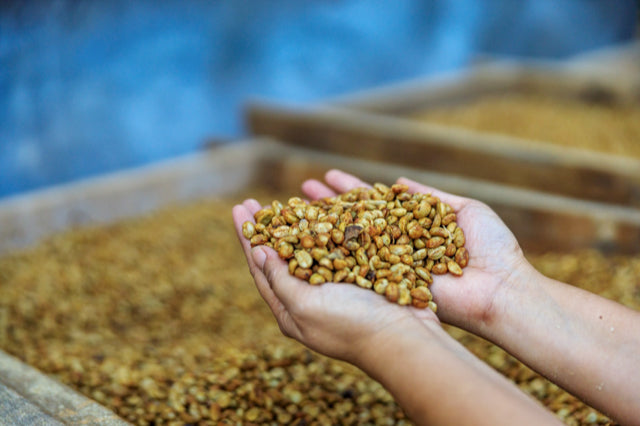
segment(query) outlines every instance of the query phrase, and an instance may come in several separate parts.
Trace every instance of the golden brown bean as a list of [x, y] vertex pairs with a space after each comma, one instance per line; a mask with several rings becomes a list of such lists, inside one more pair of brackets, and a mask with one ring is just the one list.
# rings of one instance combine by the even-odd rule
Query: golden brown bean
[[308, 268], [303, 268], [299, 266], [295, 269], [294, 274], [294, 276], [300, 279], [307, 280], [309, 279], [312, 274], [312, 270]]
[[456, 246], [456, 247], [460, 248], [460, 247], [464, 246], [465, 242], [466, 242], [464, 234], [461, 228], [457, 228], [454, 232], [454, 237], [453, 241]]
[[416, 287], [411, 290], [410, 293], [412, 300], [412, 305], [417, 308], [422, 309], [426, 308], [432, 299], [432, 294], [426, 286], [422, 286], [420, 287]]
[[392, 282], [389, 282], [385, 290], [385, 297], [391, 302], [397, 302], [399, 297], [399, 288], [397, 284]]
[[309, 283], [313, 285], [317, 285], [322, 284], [327, 281], [325, 279], [321, 274], [317, 273], [313, 273], [309, 278]]
[[331, 238], [334, 243], [339, 245], [343, 243], [344, 241], [344, 234], [340, 229], [336, 228], [335, 228], [331, 230]]
[[348, 275], [350, 271], [347, 269], [343, 269], [336, 271], [333, 276], [333, 281], [338, 282], [343, 282], [346, 278]]
[[463, 268], [467, 266], [468, 264], [469, 258], [469, 254], [466, 248], [462, 247], [457, 250], [457, 251], [455, 255], [455, 260], [458, 265]]
[[431, 273], [437, 275], [441, 275], [445, 274], [448, 270], [447, 265], [443, 263], [438, 263], [432, 266]]
[[444, 246], [440, 246], [435, 248], [429, 249], [427, 251], [427, 256], [428, 258], [433, 260], [437, 260], [444, 256], [446, 251], [446, 249]]
[[269, 239], [265, 235], [261, 234], [256, 234], [251, 237], [250, 242], [251, 246], [253, 246], [262, 245], [267, 243]]
[[442, 225], [446, 226], [453, 222], [455, 222], [457, 217], [456, 218], [456, 213], [448, 213], [442, 216]]
[[292, 245], [291, 244], [286, 242], [283, 242], [277, 245], [277, 252], [280, 258], [281, 258], [285, 260], [290, 259], [294, 254], [294, 249]]
[[445, 256], [451, 257], [455, 255], [457, 250], [455, 244], [451, 243], [447, 245], [445, 252]]
[[431, 238], [427, 240], [426, 245], [427, 248], [432, 249], [430, 248], [435, 248], [444, 244], [445, 239], [441, 236], [432, 236]]
[[254, 218], [256, 222], [257, 223], [261, 223], [266, 226], [270, 223], [272, 219], [275, 215], [275, 213], [272, 208], [265, 208], [258, 211], [254, 214]]
[[311, 268], [311, 267], [313, 263], [313, 259], [309, 253], [305, 250], [296, 250], [294, 254], [295, 257], [298, 262], [299, 266], [306, 269]]
[[464, 273], [463, 272], [460, 266], [454, 261], [452, 260], [447, 262], [447, 267], [448, 271], [452, 273], [453, 275], [460, 276]]
[[357, 275], [355, 276], [356, 284], [359, 286], [363, 288], [369, 289], [373, 287], [373, 283], [365, 278], [359, 275]]
[[255, 227], [253, 223], [249, 221], [245, 221], [242, 226], [242, 230], [243, 236], [247, 239], [251, 239], [255, 234]]

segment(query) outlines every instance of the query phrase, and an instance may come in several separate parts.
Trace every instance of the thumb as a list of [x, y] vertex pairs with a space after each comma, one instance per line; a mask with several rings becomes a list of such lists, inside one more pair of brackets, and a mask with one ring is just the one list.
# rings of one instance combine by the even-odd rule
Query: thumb
[[288, 264], [278, 256], [274, 250], [260, 247], [260, 251], [256, 250], [252, 254], [255, 262], [261, 269], [269, 285], [276, 296], [288, 311], [291, 307], [295, 307], [300, 298], [305, 297], [303, 293], [310, 290], [308, 284], [290, 274], [288, 270]]
[[261, 246], [252, 247], [250, 254], [251, 258], [251, 270], [259, 292], [268, 305], [275, 317], [282, 332], [285, 336], [292, 337], [298, 339], [300, 338], [299, 330], [289, 312], [287, 307], [276, 291], [279, 287], [278, 283], [288, 279], [295, 279], [288, 274], [288, 268], [285, 262], [282, 261], [272, 249]]

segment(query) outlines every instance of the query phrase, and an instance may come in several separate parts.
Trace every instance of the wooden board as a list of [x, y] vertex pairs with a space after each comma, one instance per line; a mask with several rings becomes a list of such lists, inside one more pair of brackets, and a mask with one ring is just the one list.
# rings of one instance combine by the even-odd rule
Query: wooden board
[[117, 426], [127, 424], [112, 412], [101, 405], [85, 397], [14, 358], [0, 350], [0, 425], [52, 425], [75, 424], [97, 424], [109, 426]]
[[582, 199], [640, 207], [640, 159], [631, 158], [506, 136], [484, 133], [410, 120], [402, 115], [430, 106], [450, 104], [487, 94], [507, 91], [542, 90], [568, 96], [588, 98], [613, 96], [618, 102], [638, 102], [640, 98], [640, 78], [604, 79], [561, 69], [535, 69], [510, 66], [486, 66], [464, 73], [432, 80], [408, 83], [339, 99], [325, 104], [306, 107], [267, 102], [254, 102], [247, 107], [246, 116], [247, 126], [254, 135], [271, 137], [294, 145], [433, 171], [459, 175]]
[[[342, 168], [367, 180], [391, 183], [399, 176], [409, 177], [440, 189], [486, 202], [500, 214], [526, 248], [538, 250], [588, 248], [601, 248], [617, 252], [635, 252], [640, 250], [640, 209], [574, 198], [447, 173], [428, 171], [421, 167], [413, 167], [330, 152], [292, 146], [284, 143], [264, 139], [234, 144], [176, 159], [165, 163], [20, 196], [0, 202], [0, 253], [19, 249], [55, 232], [90, 223], [103, 223], [146, 213], [170, 204], [182, 203], [199, 198], [241, 193], [252, 185], [265, 185], [300, 196], [300, 184], [307, 178], [320, 179], [330, 168]], [[386, 144], [380, 144], [380, 150], [388, 149]], [[562, 229], [575, 229], [568, 235]]]
[[[401, 175], [448, 192], [477, 199], [486, 203], [494, 209], [516, 236], [525, 252], [545, 252], [553, 250], [563, 251], [590, 248], [612, 253], [640, 253], [640, 209], [571, 198], [533, 190], [513, 187], [461, 176], [427, 171], [420, 168], [402, 166], [305, 149], [289, 147], [279, 151], [287, 153], [287, 161], [276, 161], [269, 168], [277, 171], [278, 180], [300, 183], [306, 178], [321, 176], [326, 169], [335, 168], [346, 170], [370, 182], [392, 183]], [[282, 156], [277, 150], [269, 149], [275, 156]]]

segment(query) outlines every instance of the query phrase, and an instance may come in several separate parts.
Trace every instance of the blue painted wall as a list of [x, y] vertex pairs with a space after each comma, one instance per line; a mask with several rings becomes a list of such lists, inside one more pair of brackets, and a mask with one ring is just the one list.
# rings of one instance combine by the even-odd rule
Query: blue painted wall
[[48, 185], [151, 162], [197, 150], [207, 138], [233, 138], [243, 135], [240, 106], [250, 95], [286, 100], [309, 102], [328, 96], [463, 67], [479, 52], [528, 57], [563, 58], [573, 54], [626, 41], [634, 37], [637, 23], [637, 1], [630, 0], [603, 1], [599, 0], [500, 0], [296, 1], [292, 0], [220, 1], [94, 1], [0, 1], [0, 197]]

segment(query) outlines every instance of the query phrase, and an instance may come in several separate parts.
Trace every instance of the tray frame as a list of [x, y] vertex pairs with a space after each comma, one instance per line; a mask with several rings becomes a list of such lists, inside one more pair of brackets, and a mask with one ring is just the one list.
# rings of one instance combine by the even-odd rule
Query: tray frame
[[479, 66], [465, 72], [422, 80], [413, 81], [342, 97], [312, 106], [303, 106], [257, 100], [246, 105], [246, 126], [253, 135], [270, 137], [298, 146], [439, 172], [459, 175], [576, 198], [615, 204], [640, 207], [640, 158], [632, 158], [497, 134], [478, 132], [461, 128], [421, 122], [404, 117], [407, 112], [435, 106], [461, 102], [483, 95], [513, 91], [541, 91], [603, 102], [640, 103], [640, 75], [611, 78], [609, 74], [578, 72], [575, 68], [546, 65], [537, 67], [500, 63]]
[[[185, 203], [202, 198], [231, 196], [254, 186], [266, 186], [295, 195], [301, 195], [299, 188], [302, 181], [309, 178], [320, 179], [330, 168], [339, 168], [355, 174], [366, 180], [391, 183], [401, 176], [428, 183], [443, 190], [480, 199], [494, 208], [516, 235], [526, 251], [567, 250], [590, 247], [615, 252], [636, 252], [640, 244], [640, 210], [626, 207], [575, 199], [456, 176], [293, 146], [266, 139], [259, 139], [230, 145], [146, 167], [14, 197], [0, 202], [0, 254], [22, 250], [55, 233], [79, 226], [91, 226], [145, 214], [170, 205]], [[0, 350], [0, 414], [12, 424], [124, 424], [113, 412]]]

